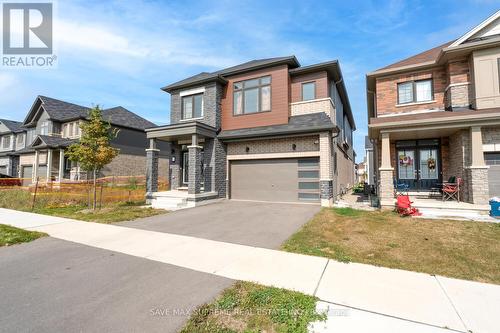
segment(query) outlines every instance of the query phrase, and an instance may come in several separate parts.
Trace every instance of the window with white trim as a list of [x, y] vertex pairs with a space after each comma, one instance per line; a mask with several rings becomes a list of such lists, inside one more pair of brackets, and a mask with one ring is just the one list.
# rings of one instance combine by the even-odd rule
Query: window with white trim
[[182, 103], [181, 118], [182, 120], [199, 118], [203, 117], [203, 93], [199, 94], [184, 96], [182, 98]]
[[25, 144], [25, 134], [23, 133], [21, 133], [17, 135], [16, 149], [24, 148]]
[[48, 135], [49, 133], [49, 122], [47, 121], [42, 121], [41, 123], [40, 130], [40, 134], [43, 135]]
[[7, 136], [3, 136], [2, 139], [2, 147], [3, 149], [7, 149], [10, 148], [11, 144], [11, 136], [9, 135]]

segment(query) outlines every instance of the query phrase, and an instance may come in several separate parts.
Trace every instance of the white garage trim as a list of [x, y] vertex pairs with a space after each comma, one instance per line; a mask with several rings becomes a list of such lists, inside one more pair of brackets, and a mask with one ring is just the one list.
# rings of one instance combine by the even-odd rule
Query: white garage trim
[[291, 158], [314, 157], [320, 157], [320, 151], [312, 151], [310, 152], [300, 152], [278, 153], [272, 153], [256, 154], [234, 155], [228, 155], [227, 158], [228, 161], [233, 160], [241, 160], [264, 159], [268, 159], [287, 158]]

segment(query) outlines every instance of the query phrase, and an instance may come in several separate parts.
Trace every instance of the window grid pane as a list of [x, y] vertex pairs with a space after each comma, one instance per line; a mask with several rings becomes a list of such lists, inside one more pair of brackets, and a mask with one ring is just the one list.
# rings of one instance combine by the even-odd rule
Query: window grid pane
[[407, 82], [409, 83], [402, 83], [398, 84], [398, 99], [399, 97], [398, 103], [401, 104], [413, 102], [413, 86], [412, 82]]
[[426, 101], [430, 101], [432, 98], [432, 87], [430, 79], [425, 81], [419, 81], [415, 83], [416, 87], [416, 100], [417, 102]]
[[253, 88], [244, 91], [244, 112], [247, 113], [254, 113], [259, 112], [259, 89], [257, 88]]

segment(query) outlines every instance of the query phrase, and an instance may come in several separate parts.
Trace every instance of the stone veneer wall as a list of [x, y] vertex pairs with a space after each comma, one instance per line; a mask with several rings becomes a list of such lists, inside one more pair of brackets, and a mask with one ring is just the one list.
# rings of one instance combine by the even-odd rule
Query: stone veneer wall
[[[257, 140], [245, 141], [230, 143], [227, 146], [227, 155], [263, 154], [299, 152], [319, 151], [320, 149], [318, 135], [311, 135], [313, 136], [292, 137], [262, 140]], [[296, 150], [293, 149], [293, 144], [296, 144]], [[245, 151], [248, 146], [249, 152]]]
[[[107, 165], [101, 170], [100, 175], [101, 177], [114, 176], [144, 176], [146, 172], [146, 156], [135, 155], [125, 154], [120, 154], [116, 157]], [[158, 174], [161, 179], [165, 179], [168, 171], [168, 160], [166, 157], [160, 156], [158, 162]]]
[[290, 104], [291, 112], [291, 116], [305, 115], [308, 114], [324, 112], [331, 117], [332, 121], [334, 121], [335, 113], [335, 109], [332, 102], [331, 98], [325, 98], [323, 99], [319, 99], [308, 101], [298, 102]]

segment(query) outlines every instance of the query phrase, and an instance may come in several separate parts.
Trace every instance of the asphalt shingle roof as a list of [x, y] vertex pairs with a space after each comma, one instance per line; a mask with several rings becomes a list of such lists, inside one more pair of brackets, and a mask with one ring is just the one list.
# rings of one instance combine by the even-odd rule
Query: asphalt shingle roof
[[35, 147], [49, 147], [53, 148], [62, 147], [67, 147], [79, 140], [73, 139], [63, 138], [54, 136], [42, 135], [38, 135], [34, 142], [33, 143], [37, 142], [40, 138], [41, 142], [42, 143], [35, 145], [33, 144], [30, 146]]
[[206, 72], [203, 72], [174, 83], [162, 88], [163, 90], [168, 91], [177, 88], [211, 79], [215, 79], [228, 75], [234, 74], [248, 70], [280, 63], [287, 63], [295, 67], [301, 66], [295, 56], [287, 56], [285, 57], [280, 57], [261, 59], [249, 61], [235, 66], [230, 67], [210, 73]]
[[23, 127], [22, 129], [23, 123], [21, 122], [5, 119], [0, 119], [0, 122], [4, 124], [11, 132], [15, 133], [19, 133], [24, 131]]
[[336, 127], [326, 113], [322, 112], [290, 117], [288, 124], [257, 127], [233, 130], [222, 131], [218, 137], [224, 140], [243, 138], [262, 137], [267, 136], [314, 132], [337, 129]]
[[[87, 119], [89, 114], [90, 108], [44, 96], [38, 96], [43, 103], [43, 107], [51, 119], [63, 122], [78, 119]], [[155, 124], [124, 108], [120, 106], [102, 110], [102, 114], [104, 119], [113, 125], [118, 126], [142, 130], [146, 128], [156, 126]]]

